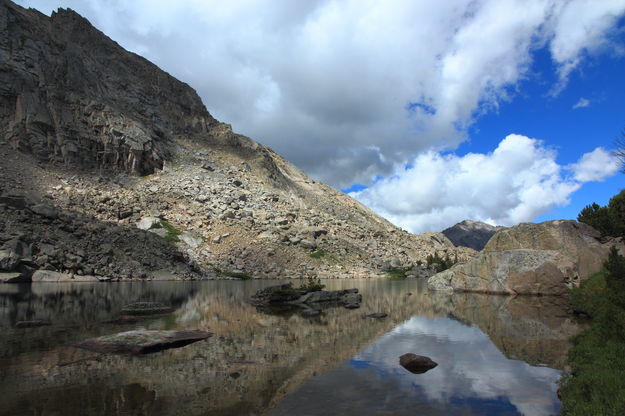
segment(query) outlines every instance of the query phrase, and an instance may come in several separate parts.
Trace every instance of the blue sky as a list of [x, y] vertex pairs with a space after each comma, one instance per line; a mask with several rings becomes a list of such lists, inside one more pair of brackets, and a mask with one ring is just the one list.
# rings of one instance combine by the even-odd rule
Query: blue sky
[[[590, 57], [582, 66], [572, 73], [565, 89], [557, 95], [550, 94], [552, 87], [557, 81], [553, 64], [547, 51], [543, 49], [534, 53], [533, 73], [527, 80], [520, 83], [517, 91], [509, 102], [503, 102], [498, 110], [481, 116], [469, 131], [470, 139], [458, 148], [457, 153], [462, 155], [471, 152], [489, 152], [495, 147], [501, 138], [513, 132], [541, 140], [558, 152], [557, 160], [562, 166], [574, 163], [580, 155], [601, 146], [612, 150], [615, 141], [625, 129], [625, 57], [611, 54]], [[554, 209], [539, 216], [536, 221], [556, 219], [575, 219], [582, 208], [593, 202], [606, 205], [611, 197], [625, 188], [625, 175], [618, 173], [600, 182], [590, 182], [571, 195], [571, 203]], [[615, 39], [625, 46], [625, 33], [621, 32]], [[573, 108], [582, 99], [588, 100], [587, 107]]]
[[622, 187], [623, 179], [608, 151], [625, 125], [625, 82], [620, 70], [625, 62], [625, 0], [419, 0], [306, 0], [235, 0], [231, 1], [167, 0], [16, 0], [20, 4], [49, 14], [58, 7], [71, 7], [128, 50], [138, 53], [196, 89], [211, 114], [240, 132], [274, 149], [314, 178], [344, 191], [409, 232], [439, 231], [467, 218], [508, 226], [521, 222], [575, 217], [581, 208], [592, 202], [603, 204]]

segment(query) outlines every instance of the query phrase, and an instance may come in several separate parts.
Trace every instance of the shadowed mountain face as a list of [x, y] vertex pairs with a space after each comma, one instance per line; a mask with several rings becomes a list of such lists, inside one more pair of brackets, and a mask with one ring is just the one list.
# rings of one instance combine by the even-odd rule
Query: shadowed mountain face
[[[13, 260], [0, 272], [25, 273], [27, 280], [37, 267], [67, 275], [88, 275], [118, 279], [222, 277], [226, 275], [265, 277], [360, 277], [381, 275], [388, 264], [407, 269], [435, 253], [467, 260], [475, 254], [469, 249], [455, 248], [440, 232], [415, 236], [397, 228], [345, 194], [316, 182], [271, 150], [250, 139], [232, 132], [230, 126], [213, 119], [194, 90], [139, 56], [125, 50], [73, 11], [61, 9], [48, 17], [32, 9], [25, 9], [7, 0], [0, 0], [0, 168], [3, 173], [0, 177], [0, 250]], [[11, 250], [9, 246], [29, 247], [28, 256]], [[107, 236], [105, 254], [97, 253], [103, 234]], [[156, 237], [173, 246], [168, 250], [153, 242]], [[142, 219], [147, 226], [136, 229]], [[159, 260], [150, 261], [149, 253]]]
[[123, 49], [92, 26], [88, 21], [69, 9], [61, 9], [50, 18], [31, 10], [24, 10], [4, 0], [0, 4], [0, 35], [3, 41], [0, 45], [0, 127], [8, 141], [14, 148], [31, 152], [42, 160], [62, 162], [67, 165], [84, 167], [97, 166], [134, 171], [140, 173], [151, 173], [172, 155], [168, 148], [175, 137], [182, 135], [192, 137], [208, 133], [217, 123], [206, 110], [194, 90], [164, 72], [146, 60]]
[[505, 228], [500, 226], [493, 226], [489, 224], [478, 221], [465, 220], [457, 224], [442, 231], [443, 234], [456, 246], [468, 247], [478, 251], [482, 250], [491, 237], [499, 230]]

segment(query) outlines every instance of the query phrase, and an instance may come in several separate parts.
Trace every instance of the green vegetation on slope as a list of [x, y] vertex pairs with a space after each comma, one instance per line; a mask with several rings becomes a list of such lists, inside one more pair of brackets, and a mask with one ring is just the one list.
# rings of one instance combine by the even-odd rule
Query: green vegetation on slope
[[231, 277], [243, 280], [250, 280], [254, 278], [250, 275], [244, 272], [237, 272], [233, 271], [223, 270], [213, 265], [211, 265], [213, 269], [213, 270], [218, 276], [227, 277]]
[[453, 266], [457, 261], [457, 257], [452, 261], [447, 253], [445, 258], [440, 257], [437, 252], [433, 255], [428, 255], [426, 259], [427, 266], [430, 266], [434, 264], [439, 264], [441, 267], [441, 271], [447, 270]]
[[625, 237], [625, 190], [624, 190], [610, 199], [608, 206], [600, 206], [594, 203], [585, 207], [579, 214], [576, 220], [587, 224], [600, 231], [603, 236], [621, 237]]
[[406, 273], [411, 269], [408, 267], [404, 268], [400, 267], [394, 267], [385, 271], [385, 273], [389, 275], [389, 277], [396, 279], [405, 279], [406, 277]]
[[576, 311], [585, 313], [592, 318], [591, 326], [573, 339], [574, 345], [569, 354], [569, 361], [572, 371], [561, 379], [561, 394], [563, 402], [562, 415], [584, 416], [591, 415], [616, 416], [625, 414], [625, 257], [619, 255], [617, 250], [613, 248], [608, 259], [604, 264], [605, 270], [596, 274], [572, 292], [572, 306]]

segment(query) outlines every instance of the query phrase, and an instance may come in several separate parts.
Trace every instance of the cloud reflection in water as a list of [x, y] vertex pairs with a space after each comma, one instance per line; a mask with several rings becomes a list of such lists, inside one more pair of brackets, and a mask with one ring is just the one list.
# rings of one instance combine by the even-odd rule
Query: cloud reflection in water
[[[509, 415], [545, 416], [558, 414], [560, 406], [556, 392], [560, 371], [545, 367], [533, 367], [524, 362], [506, 358], [479, 328], [467, 326], [453, 319], [415, 316], [385, 334], [346, 363], [311, 380], [284, 400], [270, 415], [294, 414], [305, 415], [333, 414], [340, 415]], [[430, 357], [440, 365], [424, 374], [414, 375], [399, 366], [399, 356], [407, 352], [412, 352]], [[324, 403], [333, 403], [331, 407]]]

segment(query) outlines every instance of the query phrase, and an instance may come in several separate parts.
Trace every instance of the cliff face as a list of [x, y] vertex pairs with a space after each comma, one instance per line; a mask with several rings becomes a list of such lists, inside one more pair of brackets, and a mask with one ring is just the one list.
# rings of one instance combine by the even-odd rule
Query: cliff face
[[128, 170], [140, 173], [153, 173], [170, 155], [168, 148], [176, 137], [206, 135], [216, 122], [205, 109], [195, 91], [142, 58], [124, 50], [92, 26], [88, 21], [72, 11], [60, 9], [49, 18], [31, 10], [26, 10], [2, 0], [0, 18], [0, 127], [4, 136], [13, 148], [33, 153], [42, 160], [63, 163], [67, 166], [89, 167], [98, 166], [103, 168]]
[[0, 208], [3, 219], [0, 235], [0, 272], [20, 272], [28, 278], [37, 267], [72, 275], [94, 275], [98, 277], [130, 278], [211, 276], [236, 273], [260, 277], [348, 277], [381, 275], [387, 264], [406, 268], [436, 252], [466, 260], [474, 254], [470, 249], [455, 248], [442, 234], [413, 236], [397, 228], [346, 195], [314, 181], [270, 149], [232, 131], [230, 126], [213, 119], [194, 90], [140, 57], [125, 50], [73, 11], [61, 9], [49, 17], [4, 0], [0, 0], [0, 170]]

